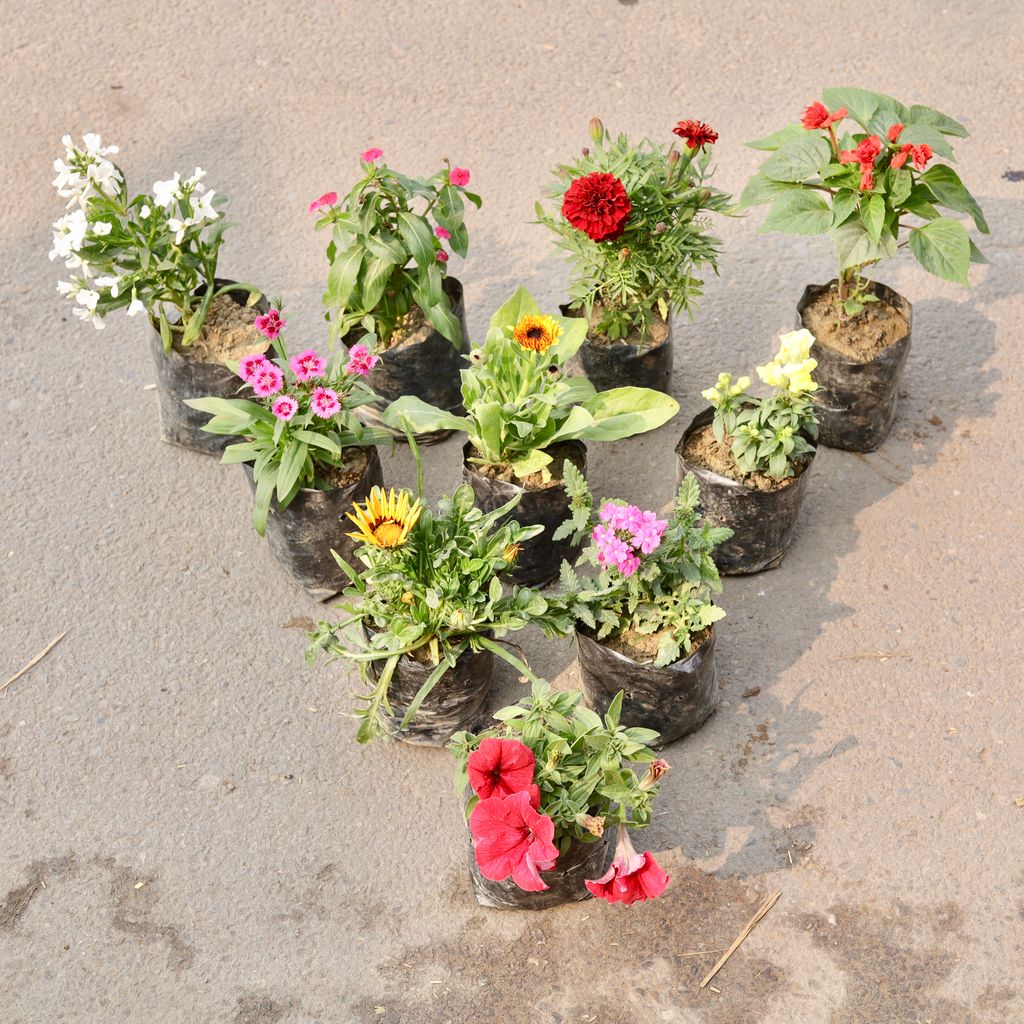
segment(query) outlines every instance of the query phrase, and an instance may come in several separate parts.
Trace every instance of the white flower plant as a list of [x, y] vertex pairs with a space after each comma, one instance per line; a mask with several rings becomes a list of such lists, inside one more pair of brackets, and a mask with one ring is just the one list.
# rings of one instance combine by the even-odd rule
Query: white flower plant
[[101, 329], [108, 314], [123, 307], [129, 317], [146, 312], [159, 327], [166, 352], [176, 342], [186, 347], [198, 338], [211, 302], [225, 291], [249, 291], [249, 305], [259, 300], [260, 290], [249, 284], [215, 287], [217, 260], [226, 224], [220, 208], [227, 200], [202, 183], [205, 173], [199, 166], [187, 179], [176, 173], [171, 179], [154, 182], [152, 192], [130, 196], [123, 173], [110, 157], [120, 152], [117, 146], [105, 146], [98, 134], [86, 133], [80, 145], [67, 134], [62, 139], [66, 156], [53, 162], [57, 175], [52, 183], [70, 211], [55, 222], [50, 260], [62, 259], [71, 279], [58, 282], [58, 291], [75, 302], [74, 315]]

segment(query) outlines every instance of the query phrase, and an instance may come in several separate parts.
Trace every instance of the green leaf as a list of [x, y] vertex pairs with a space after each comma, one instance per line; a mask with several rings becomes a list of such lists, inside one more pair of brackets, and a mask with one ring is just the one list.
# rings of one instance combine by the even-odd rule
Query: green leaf
[[586, 341], [589, 326], [586, 317], [565, 317], [559, 316], [555, 318], [562, 328], [562, 332], [555, 344], [548, 350], [547, 357], [555, 364], [561, 366], [565, 365]]
[[759, 172], [754, 174], [746, 184], [736, 207], [736, 211], [752, 208], [770, 202], [784, 192], [798, 187], [797, 183], [776, 181], [769, 178]]
[[843, 189], [838, 192], [833, 200], [832, 211], [832, 226], [836, 227], [845, 222], [848, 218], [858, 207], [861, 196], [859, 192]]
[[950, 117], [932, 108], [921, 105], [913, 105], [909, 112], [909, 121], [915, 124], [923, 124], [930, 125], [944, 134], [964, 138], [968, 137], [968, 133], [964, 126]]
[[790, 123], [782, 129], [762, 138], [745, 143], [750, 148], [767, 151], [775, 151], [793, 141], [806, 137], [808, 131], [799, 123]]
[[277, 483], [276, 490], [278, 502], [282, 505], [296, 483], [305, 461], [308, 449], [300, 440], [294, 439], [289, 442], [281, 459], [280, 465], [277, 476]]
[[385, 289], [392, 276], [395, 265], [390, 259], [373, 255], [366, 263], [360, 289], [360, 304], [363, 310], [368, 312], [375, 309], [383, 295]]
[[878, 194], [870, 194], [861, 205], [861, 219], [872, 241], [878, 243], [880, 239], [882, 229], [884, 224], [886, 208], [884, 196]]
[[538, 314], [540, 310], [532, 296], [526, 289], [520, 286], [506, 302], [502, 304], [490, 319], [488, 334], [492, 330], [502, 330], [513, 327], [524, 316], [530, 314]]
[[844, 106], [851, 116], [867, 130], [869, 123], [881, 105], [881, 101], [885, 98], [879, 94], [855, 87], [826, 88], [823, 93], [823, 101], [830, 111]]
[[173, 337], [170, 326], [162, 307], [159, 310], [159, 327], [165, 353], [169, 353], [173, 346]]
[[964, 285], [968, 285], [968, 270], [971, 256], [970, 239], [966, 229], [957, 221], [950, 218], [939, 218], [911, 230], [909, 237], [911, 251], [923, 267], [935, 276]]
[[899, 138], [899, 144], [928, 144], [936, 154], [950, 160], [954, 160], [954, 154], [952, 148], [941, 132], [931, 126], [922, 124], [912, 124], [905, 127]]
[[813, 176], [830, 161], [831, 150], [824, 138], [816, 135], [807, 135], [807, 137], [789, 143], [769, 157], [761, 167], [759, 173], [775, 181], [788, 182], [799, 182]]
[[208, 310], [214, 294], [214, 288], [208, 286], [197, 309], [191, 315], [181, 340], [182, 347], [191, 345], [198, 337], [203, 327]]
[[971, 239], [970, 246], [970, 250], [971, 254], [970, 259], [971, 263], [980, 264], [987, 264], [990, 262], [982, 253]]
[[256, 531], [261, 537], [265, 535], [266, 525], [275, 482], [273, 473], [265, 473], [257, 474], [253, 516], [253, 524]]
[[877, 261], [894, 255], [896, 250], [896, 239], [889, 233], [884, 231], [879, 241], [873, 240], [859, 219], [853, 219], [830, 231], [830, 236], [834, 244], [839, 262], [840, 269], [846, 269]]
[[764, 222], [759, 230], [763, 232], [773, 231], [806, 235], [824, 234], [832, 225], [833, 213], [825, 199], [814, 190], [806, 189], [798, 189], [786, 192], [775, 200]]
[[400, 236], [417, 264], [422, 268], [429, 267], [434, 261], [434, 248], [432, 231], [424, 218], [408, 211], [400, 211], [397, 216], [397, 224]]
[[414, 395], [405, 395], [390, 404], [381, 414], [381, 421], [387, 426], [397, 429], [403, 429], [407, 423], [414, 433], [424, 433], [439, 430], [450, 430], [468, 432], [473, 425], [468, 418], [457, 416], [449, 412], [430, 405]]
[[955, 171], [947, 165], [937, 164], [921, 175], [919, 181], [924, 182], [940, 204], [954, 211], [970, 214], [977, 228], [985, 234], [989, 234], [989, 227], [978, 202], [966, 188]]
[[324, 297], [324, 304], [333, 309], [344, 309], [348, 304], [356, 285], [364, 256], [364, 250], [361, 244], [357, 243], [337, 257], [329, 269], [327, 291]]
[[655, 429], [667, 422], [679, 411], [678, 402], [669, 396], [651, 389], [632, 387], [623, 387], [600, 392], [582, 406], [593, 418], [594, 422], [578, 434], [581, 439], [610, 441], [632, 436]]
[[329, 452], [336, 457], [340, 457], [341, 453], [341, 449], [339, 445], [330, 438], [326, 436], [310, 430], [302, 429], [293, 430], [292, 436], [310, 446], [322, 449]]
[[910, 171], [905, 168], [889, 169], [889, 200], [891, 207], [899, 208], [909, 196], [913, 186], [913, 178]]

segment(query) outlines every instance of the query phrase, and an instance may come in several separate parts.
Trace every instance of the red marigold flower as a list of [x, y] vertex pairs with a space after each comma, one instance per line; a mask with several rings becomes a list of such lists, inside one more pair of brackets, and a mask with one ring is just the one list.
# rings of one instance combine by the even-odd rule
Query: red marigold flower
[[926, 144], [921, 144], [913, 147], [913, 161], [916, 168], [920, 171], [924, 171], [933, 154], [931, 147]]
[[469, 780], [474, 792], [482, 799], [493, 797], [506, 797], [516, 793], [529, 790], [533, 782], [535, 758], [531, 749], [517, 739], [484, 738], [477, 749], [469, 756], [467, 768]]
[[823, 103], [815, 101], [804, 110], [801, 121], [804, 127], [808, 130], [826, 129], [847, 116], [847, 108], [840, 108], [830, 114]]
[[898, 153], [893, 156], [891, 163], [892, 168], [901, 168], [907, 161], [914, 150], [913, 144], [904, 144]]
[[595, 897], [604, 899], [610, 903], [621, 902], [628, 905], [659, 897], [665, 889], [670, 879], [648, 850], [639, 855], [635, 850], [624, 827], [620, 826], [615, 855], [610, 869], [599, 880], [585, 880], [586, 887]]
[[895, 143], [905, 126], [901, 123], [897, 122], [891, 125], [887, 131], [887, 138], [889, 142]]
[[506, 797], [492, 797], [479, 801], [470, 815], [470, 830], [474, 840], [474, 854], [482, 875], [490, 880], [502, 881], [510, 876], [518, 887], [526, 891], [541, 891], [549, 888], [540, 877], [540, 871], [553, 869], [558, 856], [558, 848], [553, 844], [554, 824], [551, 818], [538, 812], [535, 805], [540, 797], [528, 792], [518, 792]]
[[618, 238], [624, 230], [632, 208], [630, 199], [621, 181], [612, 174], [595, 172], [573, 180], [565, 194], [562, 207], [562, 214], [570, 224], [596, 241]]
[[688, 148], [693, 149], [701, 148], [706, 145], [712, 145], [718, 140], [719, 136], [709, 125], [698, 120], [683, 120], [678, 122], [672, 132], [685, 140]]

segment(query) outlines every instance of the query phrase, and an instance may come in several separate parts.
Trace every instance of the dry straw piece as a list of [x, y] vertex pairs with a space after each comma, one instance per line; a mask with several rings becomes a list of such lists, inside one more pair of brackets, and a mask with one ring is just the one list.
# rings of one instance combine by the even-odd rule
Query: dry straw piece
[[775, 892], [766, 898], [759, 909], [745, 926], [729, 948], [701, 982], [699, 987], [703, 989], [711, 981], [732, 955], [749, 935], [760, 921], [766, 916], [781, 896], [781, 892]]
[[61, 633], [45, 648], [22, 668], [0, 686], [0, 694], [4, 693], [10, 685], [26, 673], [40, 661], [66, 636], [68, 631], [66, 630]]

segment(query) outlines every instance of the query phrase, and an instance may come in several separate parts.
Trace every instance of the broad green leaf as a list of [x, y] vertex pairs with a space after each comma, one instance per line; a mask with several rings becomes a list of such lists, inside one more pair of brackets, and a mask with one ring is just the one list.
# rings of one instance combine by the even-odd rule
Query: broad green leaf
[[807, 130], [799, 123], [791, 123], [782, 129], [762, 138], [745, 143], [750, 148], [767, 151], [774, 151], [789, 143], [807, 136]]
[[[418, 296], [418, 303], [423, 310], [432, 327], [453, 344], [457, 347], [461, 344], [462, 338], [461, 323], [452, 310], [446, 297], [442, 297], [441, 301], [433, 302], [427, 301], [425, 296]], [[419, 301], [420, 297], [425, 301]]]
[[679, 410], [678, 402], [669, 396], [651, 389], [632, 387], [624, 387], [601, 392], [581, 406], [593, 416], [594, 422], [579, 435], [581, 439], [610, 441], [632, 436], [658, 428], [672, 418]]
[[961, 223], [950, 218], [939, 218], [911, 230], [909, 237], [911, 251], [923, 267], [935, 276], [964, 285], [968, 285], [968, 274], [971, 252], [969, 235]]
[[397, 224], [400, 236], [417, 264], [422, 268], [429, 267], [434, 260], [433, 234], [429, 226], [422, 216], [406, 211], [400, 211], [397, 216]]
[[324, 297], [324, 304], [333, 309], [344, 309], [348, 304], [356, 285], [364, 256], [364, 250], [361, 244], [357, 243], [348, 250], [338, 255], [329, 269], [327, 291]]
[[763, 232], [774, 231], [806, 235], [812, 235], [824, 233], [831, 227], [833, 218], [832, 211], [825, 199], [814, 190], [804, 188], [785, 192], [774, 201], [767, 217], [759, 230]]
[[489, 324], [489, 329], [503, 329], [513, 327], [524, 315], [540, 313], [539, 308], [532, 296], [526, 289], [520, 286], [506, 302], [502, 304], [493, 315]]
[[861, 198], [859, 192], [843, 189], [838, 192], [833, 200], [832, 213], [832, 226], [836, 227], [843, 223], [858, 207]]
[[990, 262], [983, 254], [973, 241], [971, 239], [970, 246], [970, 262], [977, 264], [987, 264]]
[[842, 225], [831, 230], [830, 235], [834, 244], [841, 269], [859, 266], [893, 256], [896, 250], [896, 239], [888, 232], [884, 230], [879, 241], [873, 240], [859, 219], [851, 219]]
[[244, 399], [230, 399], [211, 396], [185, 400], [185, 404], [194, 409], [214, 415], [238, 418], [263, 419], [269, 421], [272, 416], [266, 408], [254, 402]]
[[831, 152], [829, 145], [822, 137], [815, 135], [808, 136], [789, 143], [769, 157], [761, 167], [758, 173], [775, 181], [790, 182], [799, 182], [815, 175], [830, 162]]
[[979, 204], [963, 184], [956, 172], [949, 165], [937, 164], [921, 175], [919, 181], [925, 183], [940, 204], [954, 211], [970, 214], [977, 228], [985, 234], [989, 234], [989, 228]]
[[547, 357], [554, 363], [561, 366], [566, 364], [576, 353], [586, 341], [588, 329], [588, 323], [585, 317], [564, 317], [560, 316], [556, 318], [562, 328], [562, 332], [555, 344], [548, 350]]
[[381, 415], [381, 421], [387, 426], [397, 429], [403, 429], [407, 423], [414, 433], [423, 433], [438, 430], [450, 430], [468, 432], [472, 426], [472, 422], [468, 419], [430, 405], [414, 395], [405, 395], [388, 405]]
[[909, 122], [916, 124], [925, 124], [934, 127], [944, 134], [964, 138], [968, 137], [968, 133], [964, 126], [947, 115], [927, 106], [919, 105], [913, 105], [909, 112]]
[[909, 196], [913, 186], [913, 178], [910, 171], [905, 168], [889, 169], [889, 202], [891, 206], [896, 208], [900, 207]]
[[861, 203], [861, 219], [867, 231], [873, 242], [878, 243], [884, 223], [886, 209], [884, 197], [879, 194], [871, 194]]
[[937, 154], [951, 161], [955, 160], [952, 148], [940, 131], [928, 125], [918, 124], [912, 124], [905, 127], [899, 138], [899, 144], [927, 144]]
[[391, 278], [395, 264], [390, 260], [372, 254], [366, 263], [360, 289], [360, 305], [364, 311], [369, 312], [375, 309], [383, 295], [384, 290]]
[[481, 455], [493, 462], [500, 462], [502, 454], [502, 437], [504, 422], [501, 403], [493, 401], [478, 401], [474, 405], [468, 417], [475, 426], [478, 434], [478, 447]]
[[796, 183], [776, 181], [769, 178], [758, 172], [753, 175], [747, 183], [735, 208], [737, 211], [756, 207], [772, 201], [783, 192], [799, 187]]
[[881, 108], [895, 109], [900, 106], [893, 98], [885, 95], [854, 87], [826, 88], [823, 93], [824, 103], [831, 111], [844, 106], [852, 117], [867, 131], [874, 114]]
[[367, 235], [364, 240], [366, 248], [371, 254], [382, 259], [388, 260], [394, 265], [404, 265], [407, 261], [408, 255], [401, 243], [392, 233], [385, 231]]
[[512, 460], [510, 464], [515, 474], [522, 479], [534, 473], [538, 472], [551, 463], [551, 457], [546, 452], [539, 450], [533, 450], [520, 458]]

